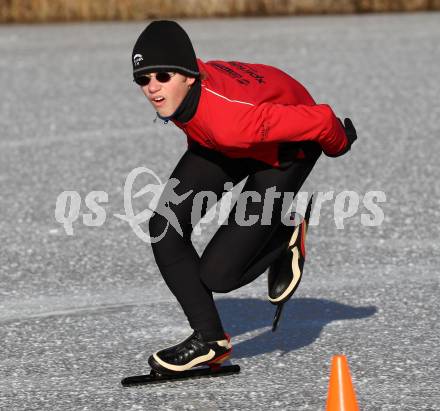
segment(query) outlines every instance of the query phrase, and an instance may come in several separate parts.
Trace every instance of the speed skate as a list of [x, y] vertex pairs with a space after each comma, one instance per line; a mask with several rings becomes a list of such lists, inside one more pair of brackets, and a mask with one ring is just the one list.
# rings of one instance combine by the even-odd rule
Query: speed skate
[[199, 378], [224, 376], [240, 373], [240, 366], [236, 364], [234, 365], [219, 365], [199, 367], [195, 368], [175, 374], [162, 374], [152, 369], [149, 374], [133, 376], [127, 377], [121, 380], [121, 384], [125, 387], [141, 385], [154, 384], [177, 380], [185, 380]]
[[240, 367], [237, 365], [223, 365], [225, 361], [229, 359], [232, 351], [232, 346], [229, 335], [225, 333], [224, 339], [210, 342], [204, 341], [200, 332], [194, 331], [187, 339], [175, 345], [156, 352], [148, 358], [148, 362], [151, 368], [150, 374], [135, 376], [124, 378], [121, 382], [123, 386], [139, 385], [163, 382], [173, 380], [177, 380], [207, 377], [214, 377], [234, 374], [240, 372]]

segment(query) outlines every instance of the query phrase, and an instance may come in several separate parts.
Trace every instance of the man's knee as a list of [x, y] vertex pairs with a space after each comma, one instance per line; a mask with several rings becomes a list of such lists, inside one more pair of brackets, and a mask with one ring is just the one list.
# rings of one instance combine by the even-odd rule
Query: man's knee
[[163, 237], [168, 233], [168, 238], [177, 238], [187, 240], [191, 237], [192, 228], [190, 224], [184, 224], [184, 218], [180, 218], [176, 214], [177, 222], [177, 226], [173, 225], [167, 218], [156, 212], [155, 211], [149, 221], [149, 233], [152, 240], [152, 244], [158, 244]]
[[226, 267], [224, 265], [218, 264], [214, 266], [208, 266], [201, 264], [200, 278], [201, 280], [209, 290], [214, 292], [221, 293], [227, 293], [235, 289], [235, 284], [233, 284], [233, 277], [230, 270]]

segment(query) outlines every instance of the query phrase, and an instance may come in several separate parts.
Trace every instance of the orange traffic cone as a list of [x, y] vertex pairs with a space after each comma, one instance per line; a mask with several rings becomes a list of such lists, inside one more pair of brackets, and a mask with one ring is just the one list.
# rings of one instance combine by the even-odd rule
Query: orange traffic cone
[[329, 385], [326, 411], [359, 411], [354, 390], [346, 357], [343, 355], [335, 355], [332, 360], [332, 364]]

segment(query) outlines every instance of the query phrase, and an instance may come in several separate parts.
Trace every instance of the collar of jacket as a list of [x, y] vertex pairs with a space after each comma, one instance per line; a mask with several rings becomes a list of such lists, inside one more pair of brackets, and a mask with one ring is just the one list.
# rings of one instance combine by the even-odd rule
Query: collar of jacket
[[171, 120], [175, 120], [181, 123], [185, 123], [191, 120], [196, 112], [200, 98], [201, 92], [201, 80], [197, 78], [190, 90], [187, 94], [182, 102], [176, 110], [171, 116], [164, 117], [157, 113], [157, 117], [164, 121], [166, 123]]

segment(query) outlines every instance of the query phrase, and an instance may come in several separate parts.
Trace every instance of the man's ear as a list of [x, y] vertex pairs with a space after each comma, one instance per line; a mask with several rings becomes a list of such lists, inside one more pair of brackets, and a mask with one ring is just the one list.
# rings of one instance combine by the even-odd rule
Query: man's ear
[[195, 78], [191, 77], [187, 77], [187, 82], [188, 86], [190, 86], [195, 82]]

